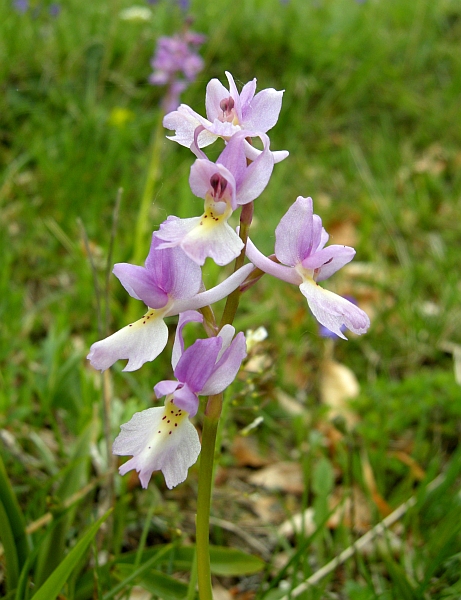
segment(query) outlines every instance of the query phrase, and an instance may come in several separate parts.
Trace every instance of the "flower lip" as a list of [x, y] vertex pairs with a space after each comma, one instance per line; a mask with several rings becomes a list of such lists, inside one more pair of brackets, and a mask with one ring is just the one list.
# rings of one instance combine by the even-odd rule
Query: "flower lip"
[[174, 404], [171, 398], [166, 398], [164, 407], [155, 407], [134, 414], [130, 421], [121, 426], [121, 430], [113, 445], [113, 453], [124, 456], [133, 455], [130, 459], [120, 467], [119, 471], [122, 476], [133, 468], [137, 471], [143, 488], [146, 488], [153, 472], [160, 469], [163, 473], [167, 487], [171, 489], [186, 479], [189, 467], [196, 462], [201, 448], [197, 431], [188, 418], [189, 415]]

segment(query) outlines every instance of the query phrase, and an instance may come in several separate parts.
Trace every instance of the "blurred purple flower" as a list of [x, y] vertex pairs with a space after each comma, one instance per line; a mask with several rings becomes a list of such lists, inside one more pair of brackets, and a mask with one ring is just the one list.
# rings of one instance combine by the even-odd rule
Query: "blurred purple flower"
[[163, 108], [166, 113], [175, 110], [180, 104], [179, 96], [196, 77], [203, 67], [203, 59], [197, 54], [196, 50], [205, 40], [205, 36], [193, 32], [188, 31], [169, 37], [164, 35], [158, 39], [156, 52], [150, 64], [154, 70], [148, 81], [153, 85], [167, 85], [168, 89], [163, 101]]
[[53, 17], [58, 17], [61, 11], [61, 7], [60, 4], [56, 3], [52, 3], [49, 7], [48, 12], [49, 10], [49, 14]]
[[29, 1], [27, 0], [14, 0], [13, 3], [13, 8], [19, 13], [23, 14], [28, 11], [29, 5]]

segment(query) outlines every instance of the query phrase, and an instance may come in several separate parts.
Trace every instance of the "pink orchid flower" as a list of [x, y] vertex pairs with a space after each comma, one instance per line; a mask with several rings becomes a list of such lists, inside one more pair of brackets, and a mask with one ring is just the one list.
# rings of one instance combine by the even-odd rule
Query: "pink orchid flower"
[[142, 486], [146, 488], [153, 472], [159, 469], [163, 472], [167, 486], [171, 489], [186, 479], [189, 467], [195, 463], [201, 450], [198, 434], [189, 419], [196, 414], [199, 402], [198, 395], [219, 394], [233, 382], [246, 354], [246, 348], [244, 334], [239, 332], [234, 338], [235, 330], [232, 325], [225, 325], [216, 337], [198, 340], [185, 350], [181, 332], [185, 324], [192, 321], [203, 322], [203, 317], [194, 310], [181, 314], [176, 333], [172, 364], [176, 381], [161, 381], [153, 388], [158, 397], [166, 396], [164, 407], [151, 408], [135, 414], [129, 422], [121, 426], [121, 431], [113, 445], [114, 454], [133, 457], [120, 467], [119, 472], [123, 475], [134, 468], [138, 472]]
[[[165, 128], [175, 131], [175, 135], [168, 138], [190, 148], [196, 135], [199, 148], [207, 147], [218, 138], [222, 138], [227, 141], [240, 131], [245, 131], [248, 138], [257, 135], [253, 132], [261, 132], [265, 133], [275, 125], [280, 114], [283, 92], [272, 88], [263, 90], [255, 95], [256, 87], [256, 78], [247, 83], [239, 94], [232, 75], [226, 71], [226, 76], [229, 83], [229, 91], [224, 87], [219, 80], [213, 79], [208, 83], [206, 93], [206, 109], [207, 119], [201, 116], [186, 105], [181, 104], [176, 111], [171, 112], [164, 117], [163, 123]], [[273, 152], [274, 162], [279, 162], [288, 156], [288, 151]], [[254, 159], [258, 154], [258, 150], [248, 147], [249, 158]]]
[[198, 158], [192, 166], [189, 181], [193, 194], [205, 200], [204, 212], [201, 216], [183, 219], [170, 215], [154, 235], [163, 242], [158, 245], [159, 249], [179, 246], [187, 256], [199, 265], [203, 265], [207, 257], [211, 257], [218, 265], [226, 265], [239, 255], [243, 247], [243, 243], [236, 232], [228, 223], [228, 219], [237, 207], [253, 201], [262, 193], [271, 177], [274, 161], [269, 145], [269, 138], [263, 133], [258, 134], [265, 148], [251, 164], [248, 166], [244, 149], [246, 132], [238, 132], [231, 139], [215, 163], [205, 158]]
[[318, 282], [323, 281], [352, 260], [356, 251], [351, 247], [336, 245], [324, 247], [329, 237], [322, 225], [321, 218], [313, 213], [312, 199], [299, 196], [282, 218], [276, 230], [275, 256], [279, 263], [273, 261], [265, 256], [248, 240], [246, 251], [249, 260], [261, 270], [287, 282], [299, 285], [302, 294], [306, 297], [309, 307], [319, 323], [323, 325], [340, 337], [347, 340], [342, 331], [343, 325], [358, 335], [365, 333], [371, 323], [365, 312], [349, 301], [319, 286]]
[[129, 359], [123, 371], [133, 371], [139, 369], [145, 362], [152, 361], [162, 352], [166, 345], [168, 337], [168, 329], [164, 321], [165, 317], [176, 315], [191, 309], [197, 309], [211, 304], [225, 297], [240, 285], [251, 271], [252, 265], [244, 266], [218, 285], [208, 291], [200, 291], [202, 283], [201, 268], [178, 248], [157, 249], [161, 241], [153, 236], [151, 247], [144, 268], [126, 263], [115, 264], [113, 271], [127, 291], [131, 296], [144, 302], [149, 309], [142, 318], [104, 339], [93, 344], [87, 357], [94, 368], [104, 371], [120, 359]]

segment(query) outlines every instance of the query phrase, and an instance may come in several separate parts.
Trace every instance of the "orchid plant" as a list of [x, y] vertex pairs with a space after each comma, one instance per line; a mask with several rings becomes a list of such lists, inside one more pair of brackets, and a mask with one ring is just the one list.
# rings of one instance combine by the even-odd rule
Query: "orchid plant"
[[[122, 475], [133, 469], [138, 472], [142, 487], [146, 488], [154, 471], [162, 471], [167, 487], [171, 488], [186, 480], [189, 467], [195, 463], [201, 453], [197, 510], [197, 563], [200, 600], [212, 599], [208, 543], [210, 504], [216, 433], [222, 408], [223, 392], [234, 380], [246, 355], [245, 334], [236, 332], [232, 324], [242, 295], [265, 273], [298, 286], [318, 323], [344, 339], [345, 328], [359, 335], [366, 332], [370, 323], [368, 316], [355, 304], [318, 285], [354, 258], [355, 250], [347, 246], [326, 245], [329, 238], [318, 215], [314, 214], [312, 198], [299, 196], [281, 219], [275, 231], [275, 254], [267, 257], [258, 250], [249, 237], [255, 202], [267, 186], [275, 164], [289, 155], [286, 151], [272, 151], [267, 133], [277, 122], [284, 92], [268, 88], [256, 94], [256, 79], [247, 83], [239, 94], [233, 76], [226, 71], [229, 90], [214, 78], [208, 84], [206, 94], [206, 119], [184, 104], [164, 117], [164, 126], [176, 132], [170, 139], [190, 148], [196, 158], [191, 168], [189, 182], [192, 193], [205, 200], [203, 214], [187, 219], [169, 216], [152, 235], [151, 245], [144, 267], [126, 263], [116, 264], [113, 271], [129, 295], [145, 303], [147, 310], [143, 317], [91, 346], [88, 358], [95, 368], [103, 371], [121, 359], [128, 360], [124, 371], [133, 371], [157, 357], [167, 347], [168, 329], [163, 318], [179, 314], [172, 356], [173, 380], [161, 381], [153, 387], [157, 399], [165, 398], [163, 406], [153, 407], [136, 414], [123, 426], [113, 445], [114, 454], [132, 457], [119, 468]], [[234, 272], [213, 289], [205, 290], [201, 269], [207, 257], [222, 267], [235, 260]], [[182, 330], [192, 322], [201, 323], [207, 336], [185, 348]], [[207, 396], [201, 440], [191, 420], [199, 410], [199, 396]], [[224, 141], [225, 147], [216, 161], [211, 161], [202, 150], [219, 138]], [[226, 305], [220, 323], [216, 321], [211, 305], [226, 297]], [[231, 215], [240, 209], [240, 226], [234, 229], [228, 222]], [[259, 137], [263, 150], [256, 149], [251, 141]]]

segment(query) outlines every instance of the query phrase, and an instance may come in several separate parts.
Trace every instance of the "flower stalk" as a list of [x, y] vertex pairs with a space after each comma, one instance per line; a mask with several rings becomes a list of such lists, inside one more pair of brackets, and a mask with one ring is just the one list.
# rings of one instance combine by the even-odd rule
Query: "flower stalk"
[[[211, 581], [209, 542], [209, 529], [211, 497], [213, 482], [216, 437], [219, 419], [205, 415], [203, 424], [201, 457], [200, 458], [198, 491], [196, 525], [196, 543], [197, 565], [199, 596], [200, 600], [213, 600]], [[211, 402], [214, 408], [211, 412], [215, 413], [217, 406], [221, 403], [213, 401], [217, 396], [209, 398], [207, 409]]]
[[[139, 207], [135, 228], [133, 255], [132, 260], [133, 264], [137, 264], [141, 263], [145, 254], [151, 234], [151, 228], [149, 214], [153, 200], [154, 192], [158, 177], [161, 153], [161, 148], [163, 140], [162, 128], [163, 112], [159, 112], [152, 139], [150, 157], [145, 184]], [[137, 307], [135, 303], [131, 302], [129, 309], [130, 320], [134, 320]]]
[[[240, 219], [239, 237], [244, 245], [240, 254], [235, 261], [234, 272], [238, 270], [244, 263], [246, 252], [246, 247], [250, 228], [254, 211], [254, 205], [252, 201], [242, 207]], [[220, 328], [227, 324], [232, 324], [237, 312], [241, 293], [240, 288], [237, 288], [228, 296], [220, 324]]]

